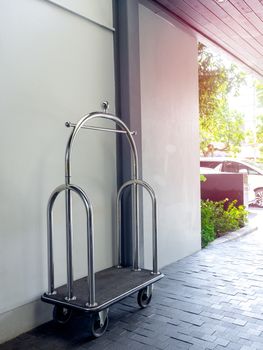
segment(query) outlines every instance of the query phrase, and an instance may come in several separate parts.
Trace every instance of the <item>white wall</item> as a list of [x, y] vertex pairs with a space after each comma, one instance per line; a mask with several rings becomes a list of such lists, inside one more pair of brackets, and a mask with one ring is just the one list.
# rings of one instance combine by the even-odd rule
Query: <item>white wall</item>
[[[35, 302], [47, 288], [46, 229], [46, 205], [50, 192], [58, 185], [64, 183], [64, 156], [66, 143], [70, 130], [64, 127], [64, 122], [68, 120], [75, 121], [88, 112], [101, 109], [99, 104], [106, 99], [111, 103], [111, 112], [114, 112], [114, 76], [113, 33], [47, 2], [35, 0], [2, 0], [0, 4], [0, 109], [1, 130], [0, 145], [1, 152], [0, 197], [0, 342], [37, 325], [50, 317], [50, 308]], [[113, 135], [84, 131], [75, 146], [73, 153], [73, 182], [84, 187], [93, 202], [95, 214], [95, 265], [98, 270], [112, 265], [111, 243], [113, 226], [111, 205], [116, 191], [116, 177], [115, 140]], [[86, 260], [85, 219], [82, 207], [74, 199], [75, 207], [74, 214], [75, 232], [74, 259], [75, 277], [86, 275]], [[63, 196], [55, 208], [55, 267], [57, 284], [65, 282], [65, 240], [63, 202]], [[112, 25], [111, 0], [91, 0], [86, 3], [79, 1], [80, 13], [91, 16], [106, 25]], [[107, 12], [100, 11], [106, 3]], [[74, 11], [78, 11], [76, 1]], [[99, 19], [95, 14], [100, 13]]]
[[112, 1], [104, 0], [51, 0], [47, 0], [53, 3], [57, 4], [75, 12], [79, 13], [81, 15], [99, 23], [106, 26], [111, 27], [113, 26], [112, 5]]
[[[170, 23], [140, 4], [140, 41], [141, 71], [142, 121], [142, 140], [143, 174], [144, 179], [150, 183], [157, 192], [159, 208], [159, 261], [161, 266], [171, 263], [200, 249], [200, 210], [199, 155], [198, 106], [197, 44], [195, 38], [185, 31], [175, 23]], [[149, 254], [151, 225], [151, 219], [149, 203], [144, 195], [145, 200], [144, 211], [146, 215], [144, 223], [146, 266], [151, 266], [151, 255]]]

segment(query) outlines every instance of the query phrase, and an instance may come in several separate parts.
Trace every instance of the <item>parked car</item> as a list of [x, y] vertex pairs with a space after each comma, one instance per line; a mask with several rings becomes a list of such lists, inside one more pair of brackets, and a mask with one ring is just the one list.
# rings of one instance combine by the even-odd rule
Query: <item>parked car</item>
[[253, 204], [263, 208], [263, 170], [253, 163], [239, 159], [230, 158], [224, 157], [200, 157], [200, 167], [212, 168], [216, 171], [221, 172], [242, 173], [248, 175], [248, 200], [250, 204]]
[[209, 167], [200, 167], [200, 174], [204, 175], [205, 174], [213, 173], [217, 173], [216, 169]]

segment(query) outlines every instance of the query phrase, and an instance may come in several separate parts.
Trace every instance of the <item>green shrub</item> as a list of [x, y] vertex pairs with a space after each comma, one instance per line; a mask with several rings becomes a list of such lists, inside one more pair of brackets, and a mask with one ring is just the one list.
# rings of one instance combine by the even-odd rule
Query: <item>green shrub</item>
[[203, 174], [200, 174], [200, 182], [205, 182], [207, 179]]
[[209, 200], [201, 201], [201, 227], [202, 247], [205, 247], [208, 243], [212, 241], [217, 237], [221, 236], [227, 232], [236, 230], [244, 226], [247, 221], [247, 217], [248, 213], [245, 209], [245, 207], [241, 205], [237, 207], [236, 205], [237, 201], [235, 200], [228, 204], [228, 199], [222, 200], [224, 201], [214, 202]]
[[207, 201], [201, 201], [201, 229], [202, 247], [205, 247], [209, 242], [213, 241], [216, 237], [215, 232], [214, 221], [214, 211], [213, 202]]

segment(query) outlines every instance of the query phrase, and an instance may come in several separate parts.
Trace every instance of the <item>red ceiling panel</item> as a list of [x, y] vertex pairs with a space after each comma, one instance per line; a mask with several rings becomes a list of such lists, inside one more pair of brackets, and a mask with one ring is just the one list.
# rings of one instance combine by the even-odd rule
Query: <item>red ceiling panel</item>
[[161, 7], [162, 10], [168, 11], [178, 19], [202, 36], [202, 35], [225, 50], [257, 73], [263, 77], [263, 0], [224, 0], [226, 1], [210, 0], [155, 0]]

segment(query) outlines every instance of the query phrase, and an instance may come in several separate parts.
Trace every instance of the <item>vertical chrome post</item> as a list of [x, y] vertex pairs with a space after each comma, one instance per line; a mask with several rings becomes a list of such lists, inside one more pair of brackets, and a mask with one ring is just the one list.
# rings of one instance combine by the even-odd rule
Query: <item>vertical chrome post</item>
[[93, 215], [93, 211], [92, 206], [88, 198], [83, 190], [79, 187], [75, 185], [68, 185], [68, 188], [78, 194], [82, 200], [85, 206], [87, 218], [87, 254], [88, 282], [89, 296], [89, 300], [86, 305], [89, 307], [93, 307], [97, 305], [95, 301], [95, 284], [94, 261], [94, 244]]
[[53, 247], [53, 209], [54, 203], [58, 195], [61, 191], [65, 190], [66, 186], [65, 185], [61, 185], [56, 188], [52, 193], [48, 201], [47, 210], [47, 235], [48, 257], [48, 294], [53, 294], [55, 293], [54, 288], [54, 268]]
[[[133, 270], [136, 271], [140, 271], [139, 246], [139, 199], [137, 182], [138, 178], [138, 157], [135, 143], [130, 132], [127, 130], [128, 139], [130, 143], [131, 147], [132, 155], [131, 159], [132, 163], [132, 177], [134, 181], [132, 183], [132, 193], [131, 191], [132, 199], [132, 219], [133, 217], [132, 226], [132, 248]], [[121, 203], [120, 196], [122, 191], [120, 190], [117, 197], [116, 216], [116, 229], [117, 235], [116, 239], [117, 259], [117, 267], [121, 267], [122, 258], [121, 253]]]
[[74, 295], [73, 286], [73, 261], [72, 257], [73, 243], [73, 234], [72, 211], [72, 198], [70, 188], [69, 190], [71, 175], [71, 164], [70, 160], [71, 150], [71, 145], [74, 140], [74, 129], [71, 134], [66, 148], [65, 157], [65, 184], [66, 188], [65, 193], [65, 203], [66, 225], [66, 234], [67, 268], [67, 290], [68, 296], [67, 294], [66, 300], [75, 299]]
[[133, 180], [135, 180], [132, 187], [132, 207], [133, 225], [132, 229], [133, 235], [132, 239], [133, 245], [133, 270], [136, 271], [140, 271], [140, 263], [139, 240], [139, 234], [140, 236], [139, 227], [139, 200], [138, 189], [137, 185], [136, 180], [138, 180], [138, 171], [139, 173], [138, 166], [139, 168], [138, 161], [138, 157], [136, 145], [134, 141], [130, 132], [127, 135], [129, 139], [131, 147], [132, 155], [131, 159], [132, 163], [132, 176]]
[[48, 257], [48, 294], [53, 294], [54, 290], [54, 268], [53, 249], [53, 223], [52, 206], [51, 202], [49, 199], [47, 210], [47, 237]]
[[121, 235], [121, 206], [120, 193], [118, 193], [116, 203], [116, 245], [117, 263], [117, 268], [121, 268], [122, 266], [122, 261], [121, 246], [122, 242]]
[[[68, 188], [65, 191], [65, 196], [66, 218], [66, 240], [67, 262], [67, 289], [68, 296], [67, 294], [66, 300], [70, 300], [75, 299], [73, 292], [73, 260], [72, 255], [73, 245], [73, 241], [72, 208], [72, 201], [71, 192]], [[69, 181], [66, 181], [66, 185], [69, 185]]]
[[153, 253], [153, 274], [159, 274], [158, 267], [158, 263], [157, 240], [158, 236], [157, 235], [157, 205], [156, 198], [152, 195], [151, 194], [152, 200], [152, 229], [153, 237], [152, 235]]
[[[140, 264], [139, 243], [139, 202], [138, 187], [136, 183], [134, 183], [132, 187], [132, 202], [133, 222], [133, 230], [134, 234], [133, 241], [133, 270], [136, 271], [140, 271]], [[138, 179], [136, 178], [134, 177], [134, 179]]]
[[95, 301], [95, 284], [94, 263], [94, 245], [93, 224], [93, 211], [90, 203], [89, 202], [89, 207], [87, 211], [87, 245], [88, 267], [88, 273], [89, 295], [89, 302], [86, 306], [92, 307], [97, 305]]

